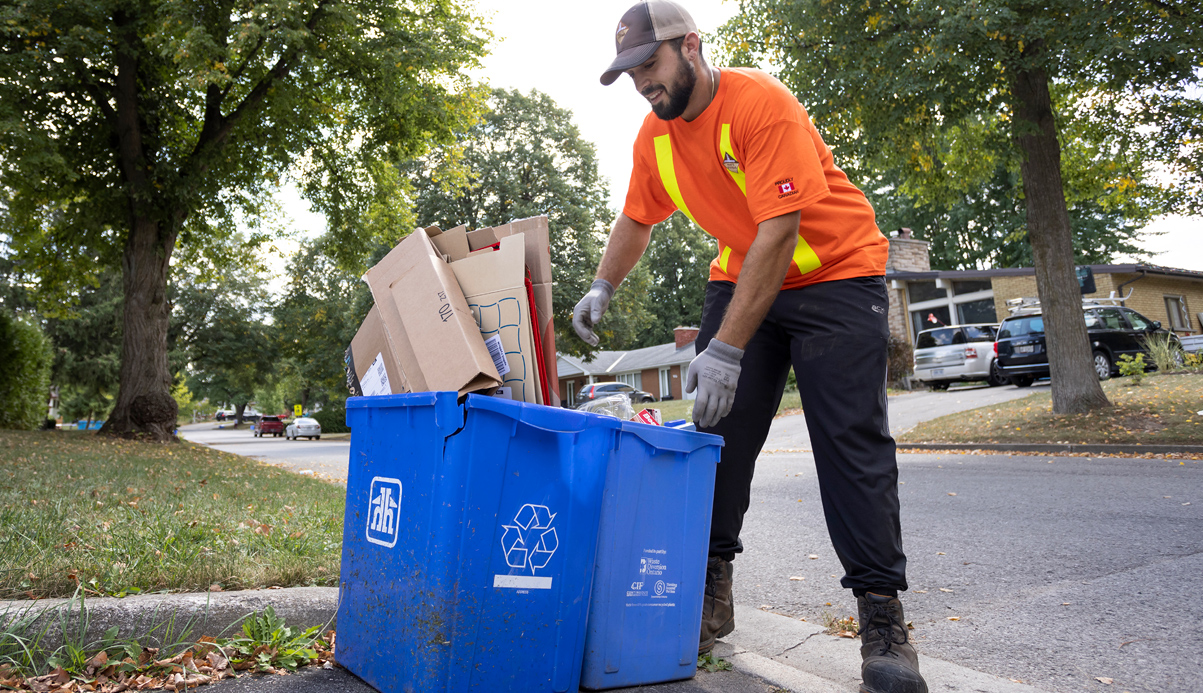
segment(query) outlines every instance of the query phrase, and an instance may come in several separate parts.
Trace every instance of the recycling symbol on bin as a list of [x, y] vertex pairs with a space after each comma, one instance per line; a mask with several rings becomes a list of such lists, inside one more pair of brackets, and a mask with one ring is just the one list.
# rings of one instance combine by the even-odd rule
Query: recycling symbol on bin
[[512, 525], [503, 525], [504, 530], [501, 540], [507, 564], [512, 568], [523, 569], [529, 566], [533, 575], [535, 570], [545, 568], [558, 547], [558, 537], [552, 522], [556, 515], [543, 505], [526, 504], [517, 512]]

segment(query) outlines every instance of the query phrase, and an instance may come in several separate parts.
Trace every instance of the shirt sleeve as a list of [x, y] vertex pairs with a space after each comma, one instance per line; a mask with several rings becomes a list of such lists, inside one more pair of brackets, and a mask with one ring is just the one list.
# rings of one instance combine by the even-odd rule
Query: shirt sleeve
[[634, 145], [633, 166], [627, 194], [624, 204], [623, 213], [631, 219], [641, 224], [654, 225], [667, 219], [677, 208], [665, 190], [657, 171], [648, 155], [652, 146], [650, 139], [641, 132]]
[[799, 113], [800, 118], [790, 118], [778, 120], [751, 133], [744, 146], [746, 162], [746, 191], [750, 213], [757, 224], [771, 218], [802, 209], [831, 195], [815, 141], [810, 132], [812, 128], [804, 113]]

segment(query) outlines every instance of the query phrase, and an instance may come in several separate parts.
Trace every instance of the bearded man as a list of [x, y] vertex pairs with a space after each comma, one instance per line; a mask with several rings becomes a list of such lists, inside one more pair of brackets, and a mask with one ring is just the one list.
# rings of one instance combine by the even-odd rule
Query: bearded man
[[594, 330], [617, 288], [645, 251], [653, 226], [679, 210], [718, 241], [686, 389], [697, 394], [692, 416], [698, 430], [723, 436], [725, 443], [717, 469], [699, 653], [705, 653], [734, 629], [732, 561], [743, 549], [739, 535], [749, 503], [754, 467], [793, 365], [811, 438], [828, 532], [845, 571], [840, 583], [857, 597], [862, 645], [862, 691], [869, 693], [927, 693], [897, 594], [907, 589], [899, 514], [895, 445], [886, 423], [887, 296], [884, 277], [889, 241], [879, 232], [871, 204], [839, 168], [799, 101], [776, 78], [755, 69], [710, 67], [703, 58], [700, 36], [688, 11], [670, 0], [643, 0], [624, 13], [616, 31], [616, 57], [600, 79], [607, 86], [625, 72], [652, 107], [635, 141], [633, 170], [622, 214], [617, 217], [591, 289], [574, 309], [574, 328], [586, 343], [598, 345]]

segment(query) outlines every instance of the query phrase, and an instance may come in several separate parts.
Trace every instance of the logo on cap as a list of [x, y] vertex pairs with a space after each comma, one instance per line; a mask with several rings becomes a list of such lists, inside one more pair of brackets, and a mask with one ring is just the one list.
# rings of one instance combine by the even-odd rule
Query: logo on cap
[[630, 28], [624, 24], [620, 21], [617, 28], [616, 33], [616, 41], [620, 47], [622, 43]]

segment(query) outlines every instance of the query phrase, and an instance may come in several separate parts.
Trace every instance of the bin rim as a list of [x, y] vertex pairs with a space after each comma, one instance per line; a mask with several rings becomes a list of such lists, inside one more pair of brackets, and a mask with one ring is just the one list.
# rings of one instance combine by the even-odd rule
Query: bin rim
[[625, 433], [631, 433], [650, 445], [659, 449], [682, 453], [691, 453], [708, 446], [716, 446], [721, 447], [725, 445], [724, 439], [719, 435], [694, 431], [688, 431], [654, 425], [636, 421], [621, 421], [621, 430]]
[[345, 409], [391, 406], [428, 406], [436, 404], [440, 399], [444, 399], [448, 396], [454, 397], [456, 393], [431, 391], [427, 392], [406, 393], [374, 396], [361, 396], [349, 397], [345, 403]]
[[602, 428], [616, 431], [621, 423], [620, 419], [563, 408], [533, 404], [473, 393], [467, 395], [464, 406], [466, 410], [478, 409], [495, 412], [515, 419], [526, 425], [550, 432], [567, 433], [578, 433], [588, 429]]

